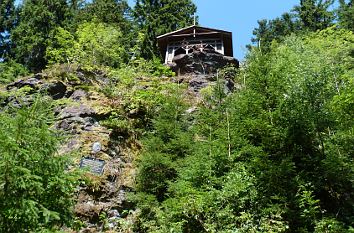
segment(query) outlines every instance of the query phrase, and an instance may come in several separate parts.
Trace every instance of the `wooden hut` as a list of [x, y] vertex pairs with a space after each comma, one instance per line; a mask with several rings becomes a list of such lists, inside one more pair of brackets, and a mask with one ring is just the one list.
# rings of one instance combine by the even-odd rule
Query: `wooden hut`
[[174, 57], [181, 54], [187, 54], [193, 51], [198, 50], [202, 51], [205, 49], [212, 49], [221, 54], [227, 56], [233, 57], [232, 34], [231, 32], [215, 29], [193, 25], [185, 28], [162, 35], [157, 37], [159, 49], [163, 57], [166, 65], [172, 63]]

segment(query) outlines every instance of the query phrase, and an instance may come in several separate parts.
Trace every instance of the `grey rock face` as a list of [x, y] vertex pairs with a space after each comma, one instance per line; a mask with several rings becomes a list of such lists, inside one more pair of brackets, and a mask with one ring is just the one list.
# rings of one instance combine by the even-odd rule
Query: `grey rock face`
[[[93, 155], [105, 160], [106, 164], [104, 173], [100, 179], [99, 185], [93, 187], [88, 184], [82, 183], [77, 188], [77, 194], [75, 210], [75, 214], [80, 217], [85, 225], [79, 232], [102, 232], [102, 225], [100, 221], [100, 214], [107, 213], [109, 228], [115, 233], [120, 226], [119, 222], [123, 217], [126, 218], [127, 210], [133, 210], [134, 206], [126, 198], [126, 193], [133, 190], [124, 187], [126, 183], [131, 184], [123, 179], [131, 168], [132, 158], [124, 152], [123, 136], [117, 135], [104, 125], [99, 123], [109, 117], [110, 112], [99, 113], [100, 109], [95, 107], [101, 102], [102, 94], [95, 92], [93, 96], [90, 92], [80, 89], [79, 85], [84, 84], [90, 85], [94, 79], [96, 83], [105, 84], [110, 81], [103, 73], [93, 74], [79, 73], [82, 71], [76, 71], [78, 78], [71, 81], [59, 78], [45, 77], [44, 74], [38, 74], [14, 82], [6, 86], [7, 93], [15, 93], [23, 87], [23, 96], [18, 97], [15, 95], [5, 96], [2, 100], [0, 97], [0, 111], [10, 107], [21, 107], [27, 105], [31, 105], [37, 93], [43, 94], [43, 98], [59, 100], [60, 98], [64, 101], [53, 101], [55, 117], [55, 127], [64, 133], [67, 137], [61, 146], [58, 151], [60, 155], [69, 154], [73, 152], [78, 153], [82, 156]], [[99, 142], [101, 150], [92, 151], [91, 147], [94, 142]], [[138, 111], [132, 111], [128, 114], [134, 117], [141, 113]], [[80, 165], [76, 164], [68, 167], [69, 170]]]
[[28, 86], [35, 89], [39, 85], [43, 83], [40, 79], [41, 79], [41, 76], [37, 75], [36, 76], [23, 80], [23, 79], [16, 81], [7, 85], [6, 88], [7, 90], [11, 90], [11, 89], [15, 88], [19, 89], [25, 86]]
[[79, 101], [85, 98], [86, 98], [87, 94], [85, 91], [81, 90], [75, 90], [70, 97], [72, 99], [76, 101]]
[[37, 92], [38, 91], [43, 94], [51, 96], [54, 100], [60, 99], [64, 97], [67, 93], [67, 87], [63, 82], [59, 81], [52, 82], [47, 82], [42, 78], [42, 74], [38, 74], [26, 79], [22, 79], [9, 84], [6, 87], [7, 90], [10, 91], [23, 88], [24, 87], [29, 87], [33, 89], [31, 91], [27, 91], [27, 94], [30, 95]]
[[239, 68], [239, 64], [238, 60], [232, 57], [225, 56], [221, 54], [214, 51], [195, 51], [189, 54], [182, 54], [175, 56], [173, 60], [174, 64], [171, 65], [171, 67], [176, 73], [183, 74], [191, 73], [198, 74], [209, 74], [216, 73], [217, 69], [224, 67], [228, 65], [233, 65]]
[[189, 82], [189, 86], [192, 91], [197, 92], [198, 92], [203, 88], [209, 85], [209, 81], [206, 79], [204, 75], [196, 75], [198, 76], [194, 76]]
[[95, 115], [95, 111], [87, 106], [82, 104], [78, 106], [70, 106], [63, 109], [60, 113], [58, 117], [58, 119], [64, 119], [68, 118], [79, 117], [83, 118], [84, 117], [91, 116]]
[[67, 89], [66, 85], [64, 85], [61, 81], [57, 81], [59, 82], [50, 83], [43, 86], [43, 90], [47, 92], [54, 100], [60, 99], [64, 97], [66, 93]]
[[58, 120], [57, 127], [59, 129], [73, 133], [79, 133], [79, 131], [92, 131], [96, 125], [97, 127], [98, 125], [98, 121], [96, 118], [96, 112], [88, 106], [82, 104], [78, 106], [69, 106], [59, 110], [59, 113], [57, 117]]

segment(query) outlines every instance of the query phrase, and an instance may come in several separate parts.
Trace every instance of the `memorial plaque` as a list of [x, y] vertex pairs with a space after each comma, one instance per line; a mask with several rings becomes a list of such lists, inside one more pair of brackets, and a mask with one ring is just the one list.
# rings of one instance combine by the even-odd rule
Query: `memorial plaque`
[[105, 162], [104, 160], [96, 159], [88, 157], [85, 157], [81, 159], [80, 164], [80, 168], [88, 169], [90, 172], [95, 174], [102, 175], [103, 173]]

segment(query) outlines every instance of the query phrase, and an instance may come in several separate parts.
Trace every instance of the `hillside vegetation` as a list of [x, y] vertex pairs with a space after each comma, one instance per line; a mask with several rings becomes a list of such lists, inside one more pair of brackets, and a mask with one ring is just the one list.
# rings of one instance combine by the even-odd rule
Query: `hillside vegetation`
[[[188, 75], [179, 78], [167, 67], [162, 65], [155, 41], [155, 36], [192, 24], [196, 7], [190, 0], [172, 1], [152, 1], [138, 0], [132, 10], [125, 0], [69, 1], [62, 0], [40, 1], [28, 0], [15, 6], [15, 1], [5, 0], [0, 3], [0, 123], [0, 232], [186, 232], [243, 232], [247, 233], [290, 232], [340, 233], [354, 231], [354, 61], [353, 2], [302, 0], [292, 11], [276, 19], [259, 21], [246, 57], [240, 68], [228, 67], [219, 70], [209, 85], [196, 93], [188, 87]], [[89, 155], [106, 161], [104, 174], [96, 175], [78, 168], [80, 159]], [[233, 93], [225, 92], [225, 79], [236, 83]], [[91, 152], [92, 143], [99, 141], [103, 149], [97, 154]]]

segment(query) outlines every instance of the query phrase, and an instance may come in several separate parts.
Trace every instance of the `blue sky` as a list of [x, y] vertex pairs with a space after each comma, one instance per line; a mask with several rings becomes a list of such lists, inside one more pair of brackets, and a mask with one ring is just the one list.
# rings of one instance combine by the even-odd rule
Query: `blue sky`
[[[245, 46], [250, 43], [253, 29], [258, 25], [256, 20], [263, 19], [272, 19], [279, 16], [283, 13], [289, 11], [295, 5], [299, 3], [299, 0], [221, 0], [193, 0], [198, 9], [197, 14], [199, 17], [199, 22], [201, 26], [216, 28], [233, 32], [233, 38], [234, 56], [238, 59], [242, 60], [245, 54], [246, 50]], [[129, 4], [133, 6], [136, 0], [128, 0]]]

